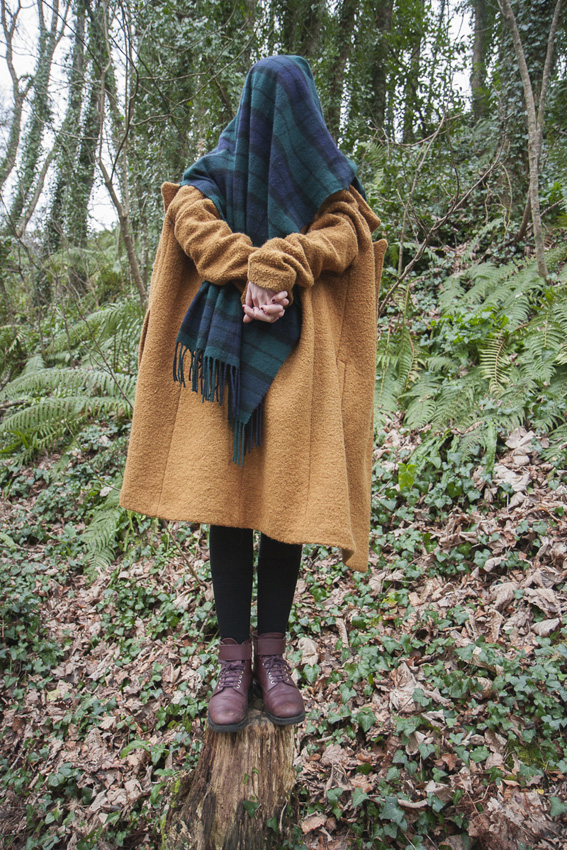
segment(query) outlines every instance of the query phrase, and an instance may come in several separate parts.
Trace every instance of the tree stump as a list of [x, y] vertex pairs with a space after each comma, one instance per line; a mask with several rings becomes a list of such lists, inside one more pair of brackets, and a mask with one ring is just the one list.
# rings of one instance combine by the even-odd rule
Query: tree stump
[[192, 774], [182, 777], [178, 788], [174, 791], [163, 829], [162, 850], [264, 850], [268, 845], [270, 830], [267, 822], [272, 818], [279, 818], [295, 783], [294, 759], [295, 747], [294, 726], [276, 727], [264, 713], [256, 708], [250, 708], [248, 726], [235, 733], [218, 733], [207, 729], [203, 746], [197, 765]]

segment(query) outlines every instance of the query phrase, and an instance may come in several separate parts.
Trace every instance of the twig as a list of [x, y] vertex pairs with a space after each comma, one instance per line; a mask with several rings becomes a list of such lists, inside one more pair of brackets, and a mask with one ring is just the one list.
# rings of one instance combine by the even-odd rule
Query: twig
[[462, 207], [465, 202], [476, 188], [489, 176], [499, 163], [500, 159], [500, 152], [493, 163], [483, 172], [479, 178], [467, 191], [459, 200], [455, 195], [449, 207], [445, 214], [433, 224], [424, 237], [416, 253], [412, 259], [406, 266], [395, 282], [388, 291], [380, 305], [379, 304], [378, 317], [382, 316], [385, 308], [395, 291], [412, 270], [423, 255], [432, 236], [448, 221], [452, 214]]
[[107, 359], [87, 319], [82, 312], [77, 299], [76, 304], [81, 321], [83, 321], [87, 328], [90, 337], [98, 353], [102, 359], [111, 377], [118, 389], [120, 394], [129, 406], [132, 411], [133, 407], [132, 403], [123, 390], [117, 378], [115, 373]]
[[206, 589], [207, 587], [206, 583], [201, 580], [195, 571], [193, 566], [187, 557], [179, 542], [171, 530], [169, 524], [166, 520], [161, 520], [162, 524], [171, 540], [177, 548], [181, 556], [193, 577], [202, 589]]

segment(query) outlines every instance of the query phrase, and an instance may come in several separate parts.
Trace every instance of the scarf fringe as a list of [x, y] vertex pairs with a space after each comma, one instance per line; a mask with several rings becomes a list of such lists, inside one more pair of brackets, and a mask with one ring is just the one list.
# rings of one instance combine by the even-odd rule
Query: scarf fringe
[[243, 467], [245, 455], [256, 446], [261, 446], [261, 436], [263, 413], [263, 401], [253, 412], [248, 422], [244, 423], [240, 421], [234, 422], [233, 462]]
[[[203, 401], [215, 401], [222, 405], [226, 388], [228, 393], [227, 406], [228, 421], [234, 431], [233, 452], [233, 462], [243, 467], [245, 455], [255, 446], [261, 446], [261, 439], [263, 412], [263, 401], [258, 405], [246, 423], [236, 419], [240, 404], [240, 375], [238, 367], [224, 363], [214, 358], [205, 357], [202, 349], [193, 350], [186, 345], [178, 341], [176, 345], [173, 366], [173, 379], [186, 387], [186, 381], [190, 383], [192, 391], [200, 393]], [[190, 354], [189, 370], [186, 377], [185, 358]]]

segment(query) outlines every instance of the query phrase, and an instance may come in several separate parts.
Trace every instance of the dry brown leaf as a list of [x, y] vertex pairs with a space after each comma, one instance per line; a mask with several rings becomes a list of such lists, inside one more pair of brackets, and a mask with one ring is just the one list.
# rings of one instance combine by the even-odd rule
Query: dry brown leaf
[[484, 764], [486, 770], [495, 767], [501, 767], [504, 763], [504, 759], [501, 754], [496, 752], [491, 752]]
[[511, 449], [516, 450], [522, 447], [525, 452], [535, 436], [533, 431], [528, 431], [523, 427], [517, 428], [510, 434], [504, 444]]
[[311, 639], [303, 636], [298, 642], [298, 647], [302, 653], [301, 663], [312, 666], [318, 663], [319, 654], [318, 656], [317, 644]]
[[498, 483], [506, 483], [510, 485], [515, 492], [525, 492], [531, 479], [530, 473], [526, 472], [521, 475], [517, 473], [500, 463], [494, 464], [493, 480]]
[[494, 587], [492, 591], [493, 602], [495, 609], [501, 609], [507, 606], [514, 598], [514, 592], [519, 589], [519, 586], [516, 582], [508, 581]]
[[503, 615], [498, 610], [494, 610], [490, 612], [488, 623], [488, 628], [489, 638], [491, 642], [497, 642], [499, 638], [502, 625], [504, 621]]
[[492, 730], [488, 730], [485, 734], [485, 742], [491, 751], [501, 754], [504, 752], [507, 744], [506, 738]]
[[516, 850], [520, 845], [541, 846], [540, 841], [558, 836], [560, 828], [548, 816], [542, 796], [535, 791], [526, 791], [511, 787], [507, 799], [500, 795], [490, 798], [484, 805], [484, 811], [473, 815], [469, 823], [469, 836], [478, 838], [483, 846], [496, 850]]
[[[461, 836], [451, 836], [442, 838], [439, 846], [440, 850], [444, 850], [445, 847], [450, 848], [450, 850], [465, 850], [465, 845]], [[467, 847], [470, 845], [467, 841]]]
[[434, 780], [430, 780], [425, 786], [425, 792], [428, 794], [432, 794], [443, 802], [448, 802], [453, 799], [454, 789], [448, 785], [443, 785], [445, 784], [435, 782]]
[[532, 629], [537, 635], [542, 636], [547, 636], [554, 631], [559, 627], [561, 622], [560, 618], [555, 618], [551, 619], [547, 619], [539, 622], [532, 625]]
[[547, 614], [561, 614], [561, 608], [559, 600], [555, 592], [550, 587], [541, 587], [539, 588], [527, 588], [525, 591], [525, 598], [531, 603]]
[[367, 777], [361, 774], [356, 774], [350, 778], [350, 782], [353, 787], [362, 789], [366, 793], [370, 793], [373, 789], [373, 784], [369, 781]]
[[428, 804], [427, 800], [413, 801], [398, 798], [397, 802], [400, 807], [411, 810], [416, 810], [426, 808]]
[[341, 765], [345, 763], [348, 757], [347, 755], [340, 745], [336, 744], [332, 744], [326, 748], [321, 756], [320, 763], [324, 765]]
[[384, 573], [380, 572], [375, 574], [370, 577], [368, 582], [370, 590], [371, 595], [375, 597], [381, 594], [384, 580]]
[[335, 617], [335, 624], [339, 633], [340, 638], [343, 644], [343, 646], [347, 647], [349, 646], [348, 635], [345, 623], [343, 619], [339, 617]]
[[320, 814], [311, 814], [301, 822], [301, 827], [303, 834], [306, 834], [321, 827], [325, 825], [327, 819], [326, 815]]

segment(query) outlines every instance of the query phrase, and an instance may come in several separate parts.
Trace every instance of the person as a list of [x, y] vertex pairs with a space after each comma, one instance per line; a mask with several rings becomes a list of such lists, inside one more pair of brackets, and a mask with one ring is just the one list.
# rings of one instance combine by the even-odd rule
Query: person
[[[208, 722], [215, 731], [236, 731], [246, 724], [249, 689], [253, 682], [261, 690], [268, 715], [278, 725], [298, 724], [305, 716], [303, 701], [284, 656], [288, 624], [304, 543], [340, 547], [344, 562], [355, 570], [366, 570], [368, 559], [376, 337], [376, 293], [386, 241], [372, 245], [372, 234], [380, 222], [367, 203], [353, 163], [339, 151], [326, 126], [309, 64], [303, 57], [278, 55], [259, 60], [248, 73], [236, 116], [221, 134], [217, 147], [187, 169], [180, 184], [163, 184], [165, 217], [155, 262], [139, 354], [139, 371], [131, 436], [121, 494], [123, 507], [169, 520], [210, 524], [210, 566], [220, 634], [220, 676], [209, 703]], [[254, 529], [259, 532], [257, 628], [250, 637]]]

